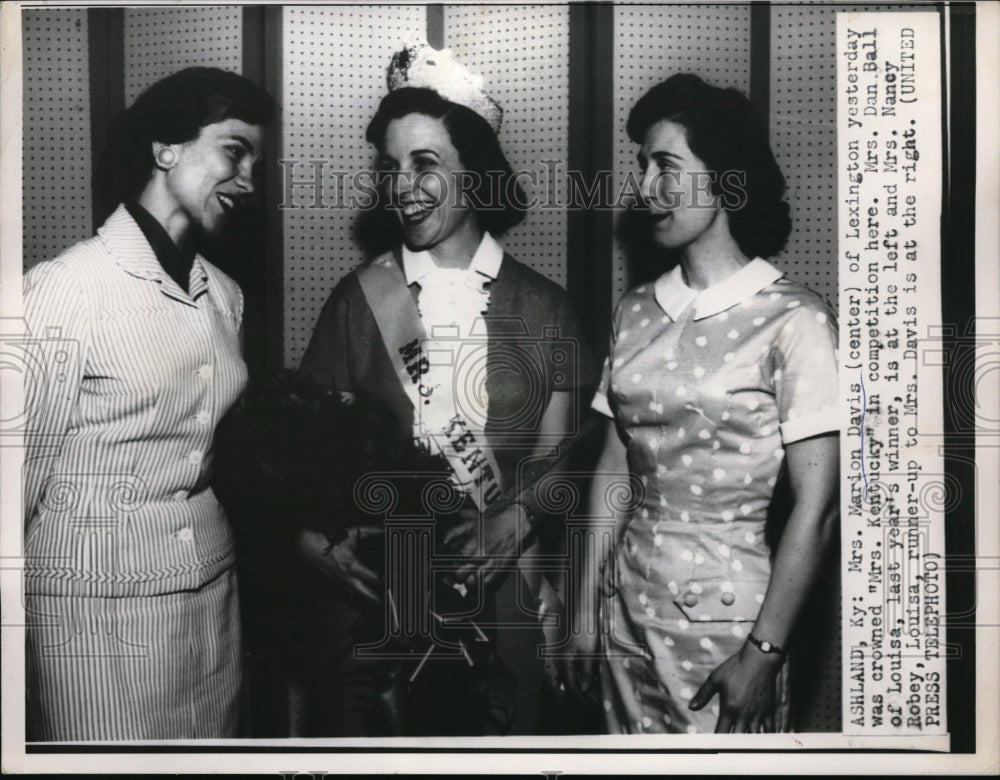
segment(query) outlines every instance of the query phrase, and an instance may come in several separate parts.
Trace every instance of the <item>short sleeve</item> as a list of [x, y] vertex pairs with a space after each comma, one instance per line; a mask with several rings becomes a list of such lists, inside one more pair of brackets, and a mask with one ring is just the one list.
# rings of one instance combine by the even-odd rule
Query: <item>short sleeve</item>
[[831, 312], [821, 302], [809, 300], [801, 303], [779, 332], [772, 349], [771, 363], [782, 441], [787, 444], [813, 436], [839, 430], [839, 388], [837, 374], [838, 359], [836, 322]]
[[33, 516], [52, 463], [61, 450], [63, 440], [70, 432], [83, 378], [90, 339], [91, 321], [85, 289], [68, 263], [57, 260], [39, 263], [25, 274], [23, 289], [24, 313], [27, 330], [24, 341], [24, 388], [27, 417], [25, 425], [26, 456], [23, 503], [26, 523]]
[[609, 341], [609, 355], [604, 361], [601, 374], [595, 395], [591, 404], [593, 410], [607, 417], [613, 418], [614, 414], [609, 401], [611, 378], [611, 364], [614, 358], [617, 338], [621, 323], [623, 301], [620, 301], [615, 310], [612, 323], [612, 330]]
[[351, 376], [350, 363], [350, 299], [354, 287], [360, 295], [360, 287], [354, 274], [350, 274], [337, 285], [324, 305], [316, 324], [309, 344], [300, 364], [300, 372], [310, 377], [319, 384], [343, 392], [356, 393]]
[[601, 376], [596, 393], [590, 407], [604, 416], [613, 418], [614, 414], [610, 407], [608, 398], [610, 383], [610, 358], [606, 358], [603, 364]]

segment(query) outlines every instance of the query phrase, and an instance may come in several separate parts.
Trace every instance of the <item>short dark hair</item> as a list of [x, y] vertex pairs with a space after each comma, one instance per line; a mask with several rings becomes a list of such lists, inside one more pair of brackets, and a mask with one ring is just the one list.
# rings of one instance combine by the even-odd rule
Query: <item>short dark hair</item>
[[203, 127], [231, 118], [241, 120], [253, 125], [268, 126], [273, 120], [276, 112], [275, 101], [264, 89], [243, 76], [216, 68], [204, 67], [189, 67], [164, 78], [147, 88], [117, 120], [106, 158], [101, 165], [101, 175], [105, 177], [104, 187], [110, 190], [110, 205], [136, 197], [149, 180], [154, 164], [152, 145], [154, 141], [170, 144], [187, 142], [196, 138]]
[[518, 181], [512, 181], [513, 171], [501, 149], [495, 132], [485, 119], [467, 107], [448, 101], [432, 89], [405, 87], [391, 92], [383, 98], [366, 131], [366, 139], [382, 151], [388, 123], [411, 114], [420, 114], [442, 120], [465, 168], [473, 174], [476, 185], [470, 192], [480, 227], [497, 236], [522, 221], [527, 202], [525, 194]]
[[788, 203], [784, 201], [785, 180], [771, 150], [764, 124], [747, 97], [735, 89], [711, 86], [697, 76], [690, 74], [677, 74], [651, 88], [633, 107], [627, 120], [627, 132], [633, 142], [641, 144], [649, 128], [663, 119], [683, 125], [690, 150], [718, 175], [713, 182], [713, 194], [722, 195], [720, 184], [722, 175], [729, 171], [745, 173], [745, 202], [727, 211], [731, 233], [741, 250], [749, 256], [768, 257], [778, 253], [786, 244], [791, 228]]

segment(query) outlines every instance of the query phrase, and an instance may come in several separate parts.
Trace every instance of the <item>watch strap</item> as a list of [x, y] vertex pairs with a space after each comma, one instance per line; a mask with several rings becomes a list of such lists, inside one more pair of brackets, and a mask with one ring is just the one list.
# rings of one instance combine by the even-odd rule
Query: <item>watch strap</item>
[[775, 645], [767, 640], [762, 640], [756, 637], [752, 633], [748, 635], [747, 640], [765, 654], [774, 654], [783, 658], [787, 656], [787, 651]]

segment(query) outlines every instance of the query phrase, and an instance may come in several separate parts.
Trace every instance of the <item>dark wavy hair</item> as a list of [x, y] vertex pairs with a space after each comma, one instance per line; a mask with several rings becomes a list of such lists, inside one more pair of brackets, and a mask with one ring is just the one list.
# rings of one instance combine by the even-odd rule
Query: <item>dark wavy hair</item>
[[750, 257], [768, 257], [777, 254], [785, 245], [791, 229], [789, 206], [784, 200], [785, 180], [771, 150], [764, 124], [747, 97], [735, 89], [714, 87], [693, 74], [677, 74], [650, 89], [633, 107], [627, 120], [627, 132], [633, 143], [642, 144], [648, 129], [661, 120], [669, 120], [684, 126], [690, 149], [717, 175], [712, 185], [713, 194], [722, 195], [721, 180], [727, 172], [745, 173], [744, 198], [737, 207], [727, 209], [731, 234], [741, 250]]
[[166, 144], [181, 143], [196, 139], [202, 127], [232, 118], [254, 125], [268, 126], [273, 122], [276, 112], [275, 101], [264, 89], [243, 76], [216, 68], [190, 67], [163, 78], [145, 90], [117, 120], [98, 172], [98, 192], [103, 198], [108, 212], [119, 202], [135, 198], [148, 182], [155, 163], [152, 147], [154, 141]]
[[499, 235], [523, 220], [526, 202], [524, 190], [516, 180], [512, 181], [513, 171], [501, 149], [496, 134], [486, 120], [470, 109], [447, 100], [431, 89], [406, 87], [391, 92], [383, 98], [366, 131], [366, 139], [382, 151], [387, 127], [391, 121], [412, 114], [420, 114], [442, 120], [465, 168], [473, 174], [476, 185], [469, 192], [480, 227], [494, 235]]

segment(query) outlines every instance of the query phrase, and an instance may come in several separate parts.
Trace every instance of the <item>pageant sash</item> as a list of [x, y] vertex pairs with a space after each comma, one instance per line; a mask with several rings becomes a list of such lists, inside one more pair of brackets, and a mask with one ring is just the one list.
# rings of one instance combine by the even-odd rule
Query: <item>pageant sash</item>
[[[385, 348], [401, 385], [414, 407], [414, 415], [420, 415], [422, 407], [433, 404], [435, 388], [424, 381], [431, 366], [424, 348], [428, 337], [415, 302], [407, 285], [403, 272], [392, 253], [386, 253], [359, 269], [357, 273], [360, 285], [380, 333]], [[472, 497], [480, 511], [484, 511], [500, 500], [503, 491], [499, 467], [482, 431], [475, 430], [458, 410], [449, 410], [449, 419], [440, 429], [429, 432], [432, 446], [440, 451], [448, 463], [458, 488]]]
[[[418, 415], [421, 406], [433, 398], [434, 388], [423, 381], [431, 366], [423, 348], [429, 337], [399, 264], [391, 253], [387, 253], [357, 270], [360, 286], [374, 317], [384, 345], [399, 381]], [[431, 436], [433, 444], [439, 447], [453, 473], [453, 478], [460, 488], [470, 493], [480, 512], [500, 508], [512, 499], [504, 494], [499, 467], [482, 431], [473, 430], [466, 419], [457, 410], [440, 432]], [[520, 577], [536, 600], [539, 611], [538, 618], [548, 646], [557, 648], [563, 641], [556, 616], [563, 609], [561, 596], [544, 572], [531, 566], [530, 555], [520, 554], [517, 563]], [[560, 685], [550, 659], [546, 664], [546, 674], [554, 687]], [[506, 593], [511, 601], [521, 603], [515, 590]], [[514, 589], [518, 580], [508, 580]], [[526, 553], [537, 548], [534, 542]]]

